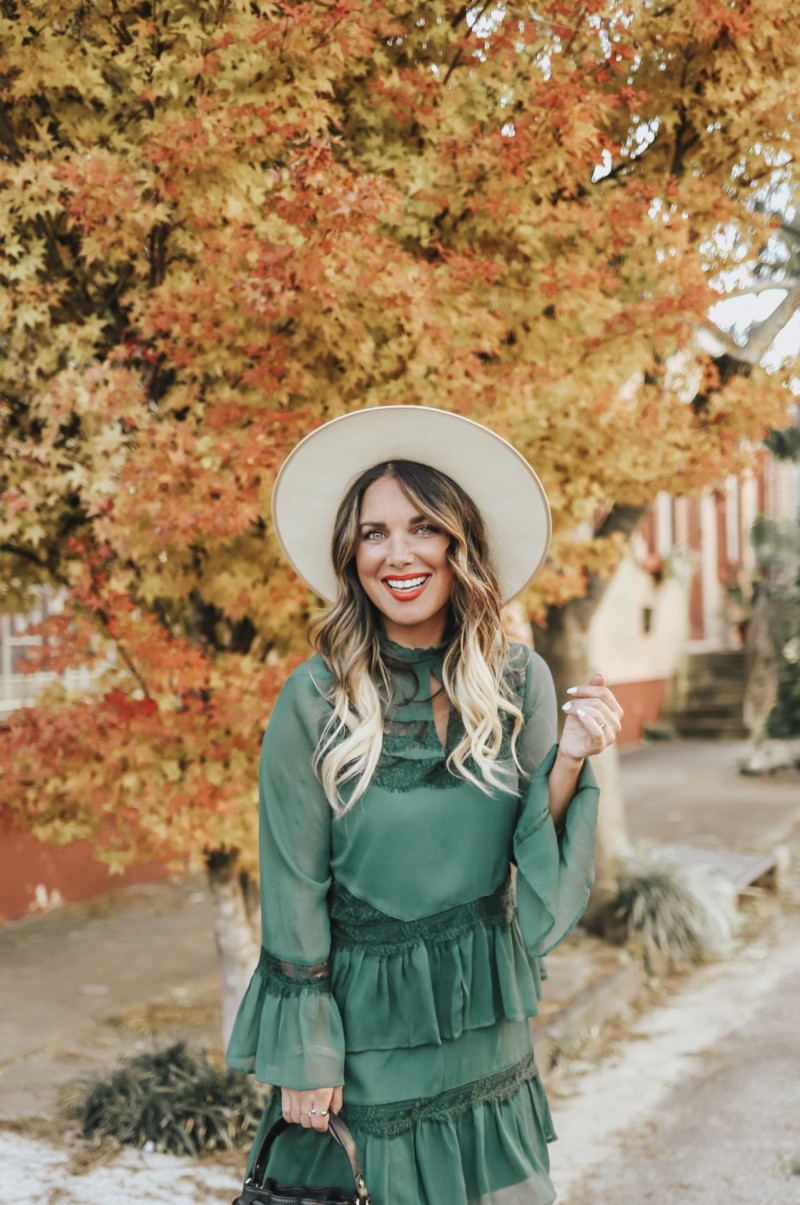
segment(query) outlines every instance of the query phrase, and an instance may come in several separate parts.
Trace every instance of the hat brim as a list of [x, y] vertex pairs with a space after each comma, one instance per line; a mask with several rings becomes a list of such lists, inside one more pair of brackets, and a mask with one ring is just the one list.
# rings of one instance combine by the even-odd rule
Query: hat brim
[[512, 445], [481, 424], [451, 412], [420, 406], [386, 406], [350, 412], [309, 433], [290, 453], [277, 476], [271, 502], [276, 534], [291, 565], [316, 594], [331, 602], [337, 597], [338, 584], [330, 555], [336, 515], [347, 489], [363, 472], [384, 461], [403, 459], [420, 463], [445, 473], [469, 495], [480, 511], [486, 526], [491, 561], [503, 601], [508, 601], [528, 584], [545, 560], [551, 537], [551, 516], [545, 492], [534, 470]]

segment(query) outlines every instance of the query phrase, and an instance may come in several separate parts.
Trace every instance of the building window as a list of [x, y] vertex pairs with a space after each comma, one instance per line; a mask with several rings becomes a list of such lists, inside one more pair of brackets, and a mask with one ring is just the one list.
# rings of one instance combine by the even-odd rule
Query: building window
[[42, 590], [39, 596], [38, 606], [26, 616], [0, 614], [0, 716], [4, 715], [33, 697], [44, 682], [51, 679], [51, 674], [28, 674], [24, 672], [23, 663], [27, 649], [41, 645], [41, 637], [31, 634], [30, 627], [43, 622], [49, 615], [59, 610], [57, 602], [48, 591]]

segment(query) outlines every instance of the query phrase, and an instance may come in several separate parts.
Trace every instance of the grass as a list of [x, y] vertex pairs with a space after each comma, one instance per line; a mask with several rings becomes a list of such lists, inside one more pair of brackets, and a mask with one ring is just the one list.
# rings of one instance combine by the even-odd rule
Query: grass
[[[221, 1013], [218, 980], [213, 976], [184, 988], [173, 989], [170, 993], [135, 1006], [123, 1013], [107, 1017], [104, 1022], [115, 1029], [133, 1032], [141, 1036], [155, 1036], [168, 1034], [170, 1030], [221, 1031]], [[206, 1040], [198, 1034], [199, 1040]]]

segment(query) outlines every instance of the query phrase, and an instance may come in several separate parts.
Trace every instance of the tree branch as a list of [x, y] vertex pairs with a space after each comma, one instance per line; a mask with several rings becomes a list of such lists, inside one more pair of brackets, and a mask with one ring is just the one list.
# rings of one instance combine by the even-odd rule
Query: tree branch
[[566, 57], [571, 53], [578, 34], [582, 31], [581, 27], [583, 26], [586, 16], [586, 10], [583, 6], [576, 26], [571, 27], [572, 35], [568, 43], [564, 48], [564, 53]]
[[731, 299], [761, 294], [770, 291], [788, 291], [800, 287], [800, 279], [792, 278], [786, 281], [759, 281], [750, 286], [720, 294], [718, 304]]
[[[482, 5], [478, 10], [471, 10], [468, 6], [463, 6], [454, 17], [451, 23], [451, 28], [456, 29], [461, 22], [471, 11], [476, 21], [481, 17], [485, 9], [486, 5]], [[447, 85], [452, 74], [462, 61], [464, 50], [463, 46], [459, 46], [452, 60], [449, 65], [442, 82], [443, 86]]]
[[[746, 344], [741, 345], [708, 318], [696, 332], [694, 339], [701, 351], [716, 357], [726, 354], [741, 363], [755, 366], [759, 363], [780, 332], [800, 307], [800, 283], [795, 282], [793, 286], [788, 288], [787, 295], [769, 316], [749, 330]], [[786, 286], [772, 286], [781, 288]]]
[[0, 551], [18, 557], [31, 563], [45, 573], [57, 584], [65, 588], [69, 585], [68, 581], [60, 576], [55, 569], [38, 557], [29, 549], [8, 543], [1, 543]]
[[778, 224], [781, 231], [790, 235], [800, 240], [800, 227], [789, 222], [783, 220]]
[[460, 63], [463, 57], [463, 47], [459, 47], [449, 65], [443, 80], [443, 86], [447, 85], [451, 76]]
[[[649, 508], [648, 505], [630, 505], [615, 503], [600, 524], [595, 533], [595, 538], [608, 538], [615, 534], [621, 533], [629, 540], [638, 524]], [[610, 583], [610, 576], [593, 573], [589, 575], [585, 599], [591, 608], [590, 613], [594, 612], [605, 594]]]
[[800, 285], [795, 284], [771, 314], [761, 322], [752, 327], [748, 333], [748, 338], [744, 349], [739, 349], [748, 353], [745, 362], [753, 364], [758, 363], [784, 327], [789, 321], [800, 306]]
[[607, 538], [614, 534], [621, 533], [627, 536], [631, 535], [648, 508], [646, 505], [630, 505], [614, 503], [595, 533], [595, 538]]

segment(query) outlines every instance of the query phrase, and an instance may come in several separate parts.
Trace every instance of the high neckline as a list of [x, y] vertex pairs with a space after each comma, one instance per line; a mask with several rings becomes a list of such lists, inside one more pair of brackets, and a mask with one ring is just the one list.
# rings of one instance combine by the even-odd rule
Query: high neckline
[[380, 640], [381, 645], [394, 660], [403, 662], [408, 665], [419, 666], [428, 663], [433, 664], [442, 660], [446, 651], [447, 645], [446, 641], [430, 647], [409, 647], [394, 642], [384, 635], [381, 635]]

